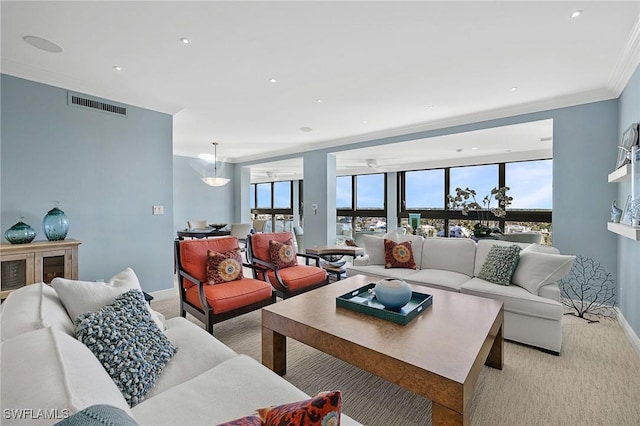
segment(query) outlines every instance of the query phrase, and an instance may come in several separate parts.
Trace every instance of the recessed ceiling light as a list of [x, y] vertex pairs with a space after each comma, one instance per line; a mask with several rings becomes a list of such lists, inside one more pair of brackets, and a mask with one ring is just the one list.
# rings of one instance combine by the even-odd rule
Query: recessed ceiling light
[[432, 105], [427, 108], [430, 110], [434, 109], [434, 105], [433, 107]]
[[514, 91], [518, 90], [518, 87], [514, 86], [515, 87], [511, 87], [511, 89], [509, 90]]
[[299, 130], [303, 132], [311, 132], [312, 130], [312, 128], [308, 127], [301, 127]]
[[570, 18], [572, 19], [576, 18], [581, 15], [583, 11], [581, 10], [575, 10], [570, 14]]
[[40, 37], [28, 35], [23, 37], [23, 40], [27, 43], [41, 50], [53, 53], [59, 53], [63, 52], [63, 48], [55, 43]]
[[317, 99], [316, 100], [317, 103], [321, 103], [324, 101], [320, 98], [319, 98]]
[[122, 67], [118, 66], [113, 66], [113, 69], [117, 71], [122, 71], [123, 69]]
[[188, 39], [183, 37], [183, 38], [180, 39], [180, 41], [184, 44], [189, 44], [192, 42]]
[[506, 153], [509, 153], [513, 151], [510, 149], [505, 150]]
[[457, 151], [455, 152], [461, 153], [459, 152], [463, 152], [463, 149], [459, 148], [455, 150]]
[[367, 124], [369, 122], [367, 120], [363, 120], [363, 124]]
[[476, 150], [479, 148], [477, 147], [472, 147], [471, 150]]
[[274, 78], [270, 78], [269, 81], [271, 83], [275, 83], [278, 81]]
[[542, 142], [552, 141], [553, 138], [550, 136], [548, 137], [543, 137], [539, 139], [541, 143]]

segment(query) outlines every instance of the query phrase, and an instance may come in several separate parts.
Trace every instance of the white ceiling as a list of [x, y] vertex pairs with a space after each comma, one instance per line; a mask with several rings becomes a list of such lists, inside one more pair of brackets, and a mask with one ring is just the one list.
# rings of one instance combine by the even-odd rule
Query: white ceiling
[[[350, 1], [315, 2], [175, 1], [110, 2], [92, 1], [1, 2], [1, 72], [173, 115], [174, 154], [190, 156], [212, 151], [211, 141], [219, 141], [218, 155], [224, 161], [241, 162], [342, 144], [617, 97], [640, 62], [640, 1], [558, 1], [378, 2]], [[399, 147], [392, 152], [430, 159], [446, 155], [432, 149], [462, 145], [462, 140], [433, 139]], [[353, 170], [365, 159], [374, 157], [385, 170], [411, 165], [387, 164], [372, 151], [337, 153], [338, 169]], [[21, 40], [26, 35], [37, 35], [62, 46], [63, 53], [49, 53], [37, 49]], [[530, 125], [529, 141], [551, 136], [543, 126]], [[510, 135], [502, 134], [498, 149], [516, 151]], [[573, 20], [568, 15], [578, 8], [584, 12]], [[185, 36], [192, 42], [186, 45], [179, 40]]]

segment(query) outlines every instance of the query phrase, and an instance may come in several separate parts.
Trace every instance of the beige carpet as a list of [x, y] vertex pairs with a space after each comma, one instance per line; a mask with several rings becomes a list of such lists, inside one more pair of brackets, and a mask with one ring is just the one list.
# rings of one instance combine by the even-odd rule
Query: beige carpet
[[[590, 324], [571, 316], [566, 316], [563, 321], [563, 349], [559, 357], [517, 344], [505, 342], [504, 370], [500, 371], [485, 367], [477, 383], [471, 409], [471, 424], [479, 425], [640, 425], [640, 355], [632, 348], [617, 321], [611, 320]], [[343, 411], [365, 425], [397, 426], [430, 425], [430, 402], [395, 385], [309, 347], [288, 339], [288, 372], [285, 378], [311, 396], [321, 390], [340, 389], [343, 393]], [[260, 312], [253, 312], [214, 326], [214, 335], [237, 352], [247, 354], [260, 361]], [[152, 302], [152, 307], [169, 318], [178, 315], [178, 298]], [[188, 319], [202, 326], [198, 321], [188, 315]]]

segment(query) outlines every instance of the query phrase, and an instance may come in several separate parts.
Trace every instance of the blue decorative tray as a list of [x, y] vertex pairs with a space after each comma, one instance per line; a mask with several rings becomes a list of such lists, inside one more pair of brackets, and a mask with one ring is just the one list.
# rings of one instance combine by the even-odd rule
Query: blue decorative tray
[[373, 282], [336, 298], [336, 306], [341, 307], [403, 325], [407, 324], [432, 304], [432, 295], [415, 292], [412, 292], [412, 297], [408, 303], [398, 311], [387, 309], [368, 291], [376, 286]]

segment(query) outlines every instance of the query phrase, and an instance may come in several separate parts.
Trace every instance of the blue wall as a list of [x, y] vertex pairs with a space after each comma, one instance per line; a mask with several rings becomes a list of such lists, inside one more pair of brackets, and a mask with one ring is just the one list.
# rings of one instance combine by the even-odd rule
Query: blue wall
[[[563, 254], [579, 254], [593, 258], [600, 262], [606, 270], [615, 275], [617, 268], [617, 255], [616, 236], [607, 230], [606, 223], [610, 217], [610, 204], [617, 195], [615, 186], [607, 183], [607, 176], [613, 169], [616, 159], [616, 151], [611, 149], [611, 143], [616, 140], [618, 131], [618, 101], [611, 100], [565, 108], [410, 134], [362, 142], [354, 144], [318, 150], [304, 153], [305, 166], [314, 167], [314, 182], [322, 182], [326, 179], [320, 173], [327, 173], [322, 157], [334, 152], [368, 146], [379, 146], [383, 152], [386, 144], [502, 126], [547, 119], [553, 119], [554, 134], [553, 147], [553, 243]], [[304, 186], [305, 226], [305, 245], [323, 244], [332, 237], [328, 233], [324, 241], [316, 234], [309, 231], [307, 221], [307, 208], [309, 203], [324, 204], [320, 200], [326, 198], [325, 186], [312, 184]], [[299, 156], [299, 153], [259, 161], [274, 161]], [[315, 223], [319, 230], [324, 230], [326, 225]], [[246, 166], [256, 162], [243, 163], [238, 166]], [[318, 216], [316, 222], [322, 217]]]
[[[617, 270], [618, 276], [618, 292], [619, 308], [634, 331], [636, 335], [640, 335], [640, 242], [619, 236], [617, 240], [618, 258]], [[611, 145], [612, 152], [619, 142], [623, 133], [631, 124], [640, 122], [640, 67], [637, 68], [619, 99], [619, 112], [618, 137]], [[630, 181], [622, 184], [617, 184], [619, 205], [623, 205], [623, 202], [631, 192], [631, 186]]]
[[[100, 112], [67, 106], [67, 90], [2, 74], [1, 79], [1, 207], [0, 228], [2, 232], [14, 224], [17, 216], [25, 216], [27, 222], [38, 231], [37, 240], [45, 240], [41, 225], [42, 218], [51, 207], [51, 200], [59, 200], [70, 221], [69, 238], [80, 240], [79, 257], [79, 277], [84, 280], [107, 279], [128, 266], [132, 267], [138, 276], [145, 291], [154, 291], [173, 287], [173, 259], [172, 126], [171, 115], [128, 106], [128, 117], [124, 118]], [[152, 205], [164, 205], [164, 215], [152, 215]]]
[[234, 184], [234, 164], [225, 164], [218, 174], [220, 176], [232, 178], [231, 182], [221, 187], [212, 187], [202, 182], [198, 169], [193, 167], [193, 163], [198, 164], [198, 160], [191, 157], [177, 156], [173, 156], [173, 182], [174, 222], [173, 227], [175, 231], [185, 229], [189, 220], [206, 220], [210, 223], [222, 223], [231, 224], [234, 216], [233, 204]]

